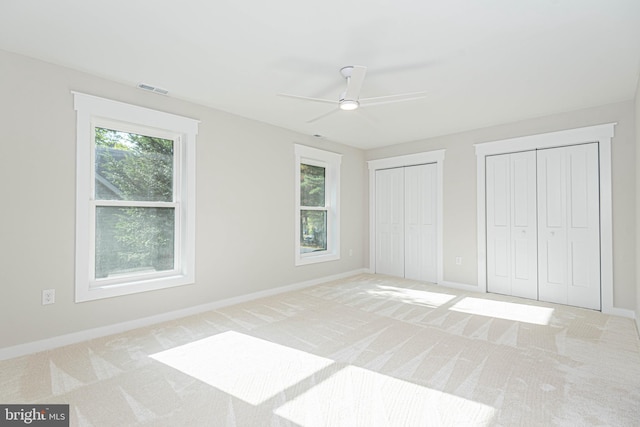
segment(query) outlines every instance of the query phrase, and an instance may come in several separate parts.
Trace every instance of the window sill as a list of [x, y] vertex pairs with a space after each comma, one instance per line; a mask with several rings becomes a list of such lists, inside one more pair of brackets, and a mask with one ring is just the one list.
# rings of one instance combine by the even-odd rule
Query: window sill
[[77, 287], [75, 301], [76, 303], [126, 295], [143, 292], [193, 284], [195, 282], [194, 278], [189, 275], [176, 275], [174, 276], [141, 280], [134, 280], [127, 282], [99, 286]]
[[319, 255], [300, 257], [296, 257], [295, 265], [298, 266], [318, 263], [331, 261], [335, 261], [340, 259], [340, 254], [323, 254]]

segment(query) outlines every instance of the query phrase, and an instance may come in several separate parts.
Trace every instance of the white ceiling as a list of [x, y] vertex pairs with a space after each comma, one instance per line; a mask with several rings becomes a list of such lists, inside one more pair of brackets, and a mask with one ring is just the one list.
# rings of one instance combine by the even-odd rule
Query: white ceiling
[[[1, 0], [0, 5], [0, 48], [87, 72], [133, 86], [143, 82], [169, 90], [169, 95], [307, 134], [318, 134], [328, 139], [366, 149], [556, 113], [633, 99], [640, 70], [640, 0], [334, 0], [310, 1], [299, 0], [249, 1], [235, 0]], [[428, 97], [404, 103], [375, 106], [352, 112], [339, 112], [311, 124], [306, 121], [329, 111], [333, 106], [275, 96], [280, 93], [337, 99], [345, 83], [338, 70], [345, 65], [365, 65], [368, 69], [361, 96], [372, 97], [426, 90]]]

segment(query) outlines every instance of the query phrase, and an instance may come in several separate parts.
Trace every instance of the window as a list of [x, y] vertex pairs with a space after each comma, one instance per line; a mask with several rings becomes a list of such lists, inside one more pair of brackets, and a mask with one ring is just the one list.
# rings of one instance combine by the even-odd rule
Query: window
[[73, 93], [77, 114], [76, 287], [76, 302], [116, 296], [194, 283], [195, 219], [195, 138], [198, 124], [196, 120], [79, 93]]
[[340, 185], [340, 171], [341, 155], [309, 147], [295, 144], [296, 164], [296, 205], [295, 260], [296, 265], [301, 265], [340, 259], [339, 189]]

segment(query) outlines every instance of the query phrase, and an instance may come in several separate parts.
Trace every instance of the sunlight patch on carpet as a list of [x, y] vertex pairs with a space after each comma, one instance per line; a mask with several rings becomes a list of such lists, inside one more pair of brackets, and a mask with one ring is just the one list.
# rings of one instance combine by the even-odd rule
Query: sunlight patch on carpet
[[285, 403], [273, 412], [278, 415], [300, 426], [357, 426], [403, 426], [426, 425], [489, 426], [493, 420], [496, 410], [491, 406], [425, 387], [355, 366], [347, 366], [315, 386]]
[[437, 308], [456, 298], [456, 295], [411, 289], [389, 286], [378, 286], [374, 289], [368, 290], [366, 293], [374, 297], [381, 297], [387, 299], [391, 299], [406, 303], [421, 305]]
[[273, 397], [284, 390], [306, 379], [315, 373], [333, 364], [332, 360], [233, 331], [229, 331], [217, 335], [154, 354], [150, 356], [154, 359], [251, 404], [258, 405]]
[[554, 310], [551, 308], [522, 304], [468, 297], [465, 298], [453, 305], [450, 310], [459, 312], [509, 320], [540, 325], [548, 325]]

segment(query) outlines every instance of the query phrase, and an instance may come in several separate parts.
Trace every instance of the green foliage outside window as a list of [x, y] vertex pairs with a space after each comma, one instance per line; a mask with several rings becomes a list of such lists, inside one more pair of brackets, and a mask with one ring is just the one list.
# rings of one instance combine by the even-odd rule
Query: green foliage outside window
[[[120, 200], [136, 202], [173, 202], [173, 191], [174, 140], [165, 139], [95, 127], [95, 200]], [[111, 275], [170, 270], [174, 268], [174, 239], [175, 211], [174, 207], [128, 207], [98, 206], [96, 213], [96, 237], [95, 272], [96, 278], [104, 278]]]
[[[327, 214], [325, 210], [306, 210], [302, 209], [300, 216], [301, 225], [300, 230], [300, 237], [301, 253], [326, 250], [327, 248]], [[326, 168], [320, 166], [316, 166], [305, 164], [301, 164], [300, 177], [300, 193], [301, 200], [300, 205], [303, 207], [326, 207], [325, 195], [326, 181]]]

